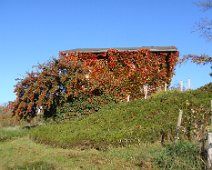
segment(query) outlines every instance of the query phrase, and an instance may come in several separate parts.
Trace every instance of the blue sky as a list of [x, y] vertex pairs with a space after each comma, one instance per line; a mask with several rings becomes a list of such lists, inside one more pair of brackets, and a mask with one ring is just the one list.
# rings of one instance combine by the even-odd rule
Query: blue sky
[[[0, 85], [0, 104], [16, 99], [13, 90], [16, 83], [15, 79], [24, 75], [28, 71], [32, 71], [32, 66], [41, 63], [48, 61], [52, 56], [57, 57], [59, 51], [76, 48], [109, 47], [128, 47], [151, 46], [168, 46], [173, 45], [177, 47], [181, 56], [191, 53], [196, 54], [207, 54], [212, 55], [212, 42], [208, 42], [200, 36], [198, 32], [194, 32], [194, 24], [204, 17], [212, 18], [212, 10], [204, 12], [193, 4], [197, 0], [188, 0], [184, 1], [174, 0], [0, 0], [0, 76], [1, 80]], [[180, 67], [177, 67], [176, 72], [172, 84], [175, 85], [181, 80], [187, 81], [187, 79], [191, 79], [191, 87], [196, 88], [211, 81], [209, 74], [211, 70], [209, 66], [198, 66], [188, 63]]]

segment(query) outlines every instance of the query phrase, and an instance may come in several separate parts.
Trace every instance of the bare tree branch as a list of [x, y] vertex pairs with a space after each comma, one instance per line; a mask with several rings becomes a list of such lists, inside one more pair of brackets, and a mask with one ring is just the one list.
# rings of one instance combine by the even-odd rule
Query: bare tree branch
[[201, 0], [197, 2], [196, 5], [203, 9], [204, 11], [208, 10], [212, 8], [212, 0]]
[[207, 39], [205, 40], [212, 41], [212, 20], [210, 20], [206, 18], [203, 19], [201, 19], [196, 25], [196, 29], [199, 33], [200, 31], [200, 35], [205, 38]]
[[205, 65], [208, 64], [212, 64], [212, 56], [206, 55], [207, 54], [197, 55], [193, 54], [189, 54], [184, 56], [182, 56], [184, 57], [177, 62], [180, 64], [182, 64], [190, 60], [194, 63], [199, 64]]
[[[193, 54], [190, 54], [183, 56], [183, 58], [178, 60], [178, 64], [182, 65], [183, 64], [188, 61], [192, 61], [194, 63], [202, 65], [210, 64], [211, 65], [210, 67], [212, 70], [212, 56], [206, 55], [207, 54], [197, 55]], [[210, 75], [211, 76], [212, 76], [212, 72], [208, 74]]]

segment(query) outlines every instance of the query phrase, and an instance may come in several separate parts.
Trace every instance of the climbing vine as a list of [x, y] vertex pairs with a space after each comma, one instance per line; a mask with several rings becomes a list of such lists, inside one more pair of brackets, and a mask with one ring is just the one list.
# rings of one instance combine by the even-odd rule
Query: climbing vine
[[58, 59], [54, 59], [46, 64], [41, 64], [37, 66], [37, 72], [27, 73], [24, 79], [19, 80], [15, 87], [16, 99], [13, 103], [13, 114], [21, 119], [24, 118], [29, 120], [36, 115], [38, 108], [42, 107], [45, 117], [53, 116], [56, 112], [57, 107], [62, 105], [67, 102], [72, 102], [84, 96], [86, 100], [90, 99], [92, 104], [92, 98], [95, 96], [100, 96], [104, 94], [108, 94], [118, 101], [124, 100], [129, 94], [131, 99], [143, 98], [142, 86], [148, 84], [151, 88], [152, 92], [156, 91], [161, 86], [165, 83], [169, 84], [174, 73], [174, 69], [179, 55], [177, 51], [159, 52], [152, 52], [148, 49], [141, 49], [134, 51], [119, 51], [115, 49], [110, 49], [105, 52], [96, 53], [75, 51], [61, 52]]

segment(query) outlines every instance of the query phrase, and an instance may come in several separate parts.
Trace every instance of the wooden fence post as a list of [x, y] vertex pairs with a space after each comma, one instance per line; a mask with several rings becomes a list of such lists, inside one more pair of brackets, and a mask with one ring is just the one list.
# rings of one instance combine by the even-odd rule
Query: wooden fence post
[[147, 99], [148, 93], [148, 85], [146, 83], [144, 86], [143, 84], [144, 94], [144, 98]]
[[206, 145], [208, 146], [207, 149], [207, 162], [208, 160], [207, 164], [207, 168], [210, 169], [212, 168], [212, 134], [211, 130], [212, 124], [212, 99], [211, 101], [211, 123], [208, 134], [207, 135], [208, 144]]
[[212, 165], [212, 133], [208, 133], [207, 140], [208, 138], [208, 143], [207, 156], [208, 158], [207, 157], [208, 165], [208, 169], [211, 169]]
[[180, 91], [183, 92], [183, 81], [181, 79], [180, 84]]
[[190, 79], [188, 79], [188, 90], [192, 89], [191, 88]]
[[177, 124], [176, 131], [175, 142], [173, 143], [176, 143], [179, 138], [179, 135], [181, 123], [183, 111], [182, 111], [180, 108], [179, 113]]
[[165, 83], [164, 90], [166, 93], [167, 89], [167, 83]]
[[212, 125], [212, 99], [211, 101], [211, 127]]
[[130, 95], [127, 95], [127, 102], [131, 101], [130, 100]]

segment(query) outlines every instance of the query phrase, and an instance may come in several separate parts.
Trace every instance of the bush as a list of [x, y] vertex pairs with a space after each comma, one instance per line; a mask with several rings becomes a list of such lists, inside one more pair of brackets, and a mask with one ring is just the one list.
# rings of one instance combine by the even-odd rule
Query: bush
[[109, 104], [116, 103], [115, 99], [113, 99], [110, 95], [106, 94], [100, 94], [102, 95], [94, 96], [82, 96], [69, 101], [65, 103], [60, 107], [58, 107], [55, 118], [61, 120], [67, 120], [80, 119], [90, 114], [98, 111], [105, 105]]

